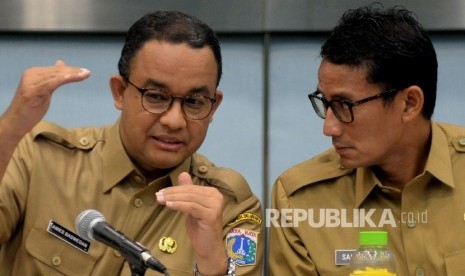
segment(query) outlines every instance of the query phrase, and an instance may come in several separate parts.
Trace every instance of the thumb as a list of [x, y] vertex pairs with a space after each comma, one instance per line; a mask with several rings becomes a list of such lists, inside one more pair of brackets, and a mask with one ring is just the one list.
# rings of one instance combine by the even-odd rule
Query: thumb
[[59, 61], [58, 59], [55, 63], [55, 66], [62, 67], [66, 66], [65, 62], [64, 61], [59, 59]]
[[186, 172], [183, 172], [179, 174], [178, 179], [178, 183], [180, 186], [187, 185], [193, 185], [191, 176]]

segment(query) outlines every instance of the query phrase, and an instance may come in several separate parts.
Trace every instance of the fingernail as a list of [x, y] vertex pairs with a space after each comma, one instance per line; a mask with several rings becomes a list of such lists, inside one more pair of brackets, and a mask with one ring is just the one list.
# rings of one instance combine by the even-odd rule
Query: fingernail
[[164, 195], [162, 191], [160, 191], [154, 194], [156, 195], [158, 201], [164, 201]]
[[84, 75], [90, 73], [90, 70], [89, 70], [85, 68], [81, 68], [79, 72], [78, 71], [78, 75]]

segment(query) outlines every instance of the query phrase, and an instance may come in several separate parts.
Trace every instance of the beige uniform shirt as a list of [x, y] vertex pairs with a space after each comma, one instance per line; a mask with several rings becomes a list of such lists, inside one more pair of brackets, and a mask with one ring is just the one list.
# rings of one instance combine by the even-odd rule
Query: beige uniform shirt
[[[237, 267], [238, 275], [260, 275], [263, 255], [263, 240], [260, 202], [252, 193], [246, 181], [237, 173], [229, 169], [216, 167], [203, 156], [196, 154], [163, 177], [148, 183], [135, 167], [126, 154], [119, 137], [118, 125], [99, 128], [86, 128], [67, 130], [43, 121], [20, 143], [10, 163], [0, 187], [0, 275], [130, 275], [130, 268], [120, 253], [97, 241], [92, 241], [87, 254], [63, 239], [75, 233], [75, 219], [84, 210], [95, 209], [102, 213], [109, 224], [126, 235], [130, 240], [138, 241], [150, 250], [167, 268], [171, 275], [192, 275], [194, 259], [193, 249], [185, 230], [185, 218], [182, 213], [169, 210], [156, 203], [155, 192], [166, 186], [177, 185], [177, 177], [180, 172], [187, 171], [192, 175], [195, 184], [213, 186], [221, 191], [225, 198], [224, 221], [225, 250], [241, 264]], [[147, 270], [146, 275], [162, 275], [152, 270]]]
[[[272, 208], [277, 209], [274, 215], [267, 209], [267, 217], [274, 218], [266, 223], [271, 225], [270, 236], [270, 275], [349, 275], [349, 266], [337, 263], [350, 261], [350, 255], [336, 254], [336, 250], [356, 249], [358, 245], [358, 233], [362, 230], [384, 230], [388, 232], [388, 246], [395, 255], [398, 275], [465, 275], [465, 128], [432, 122], [432, 144], [424, 172], [406, 184], [403, 191], [383, 187], [371, 170], [366, 168], [346, 170], [340, 168], [338, 155], [332, 149], [314, 158], [289, 169], [278, 178], [272, 191]], [[293, 216], [291, 212], [298, 214]]]

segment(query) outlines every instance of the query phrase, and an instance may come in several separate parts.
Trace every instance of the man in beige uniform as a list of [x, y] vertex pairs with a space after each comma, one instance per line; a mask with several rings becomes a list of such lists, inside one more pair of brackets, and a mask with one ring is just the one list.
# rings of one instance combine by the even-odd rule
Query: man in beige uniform
[[[88, 243], [76, 235], [75, 219], [84, 210], [95, 209], [102, 213], [109, 224], [132, 240], [139, 242], [166, 266], [170, 275], [261, 275], [263, 252], [262, 222], [260, 204], [241, 175], [229, 169], [216, 167], [202, 155], [195, 153], [204, 140], [210, 122], [222, 99], [222, 92], [217, 89], [221, 74], [221, 56], [219, 42], [211, 29], [199, 20], [179, 12], [155, 12], [142, 17], [129, 29], [119, 64], [119, 74], [111, 78], [110, 85], [115, 105], [122, 113], [116, 125], [98, 128], [65, 129], [54, 124], [41, 121], [49, 106], [52, 93], [61, 85], [86, 79], [91, 73], [85, 69], [67, 66], [62, 60], [52, 66], [26, 69], [10, 107], [0, 118], [0, 174], [3, 178], [0, 185], [0, 275], [130, 275], [131, 269], [119, 252], [97, 241]], [[147, 270], [146, 275], [161, 275], [153, 270]]]
[[410, 12], [399, 8], [384, 10], [372, 6], [349, 11], [343, 17], [321, 49], [322, 61], [319, 70], [317, 91], [308, 96], [316, 112], [324, 121], [323, 133], [332, 138], [333, 148], [284, 172], [276, 181], [272, 195], [272, 208], [269, 212], [270, 238], [270, 275], [348, 275], [351, 250], [358, 248], [358, 233], [362, 230], [384, 230], [388, 232], [388, 246], [395, 254], [398, 275], [465, 275], [465, 128], [431, 121], [436, 96], [437, 64], [435, 51], [430, 40]]

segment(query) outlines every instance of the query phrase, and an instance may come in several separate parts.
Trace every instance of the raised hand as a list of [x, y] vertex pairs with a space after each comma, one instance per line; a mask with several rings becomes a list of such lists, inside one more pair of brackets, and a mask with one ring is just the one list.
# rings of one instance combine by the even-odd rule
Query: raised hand
[[0, 119], [0, 181], [3, 177], [4, 172], [14, 150], [19, 142], [23, 137], [27, 133], [44, 117], [49, 108], [53, 92], [59, 87], [68, 83], [81, 81], [89, 77], [90, 71], [86, 69], [75, 67], [69, 67], [63, 61], [59, 60], [53, 66], [45, 67], [35, 67], [25, 70], [14, 97], [10, 105]]
[[169, 209], [180, 211], [186, 214], [186, 230], [194, 249], [199, 270], [204, 275], [218, 275], [225, 274], [227, 267], [227, 258], [223, 236], [223, 196], [216, 188], [203, 186], [193, 185], [191, 177], [188, 173], [184, 172], [179, 175], [178, 180], [179, 186], [168, 187], [156, 193], [158, 203], [166, 205]]
[[24, 71], [22, 78], [19, 84], [15, 95], [9, 107], [2, 117], [9, 125], [15, 127], [15, 133], [21, 137], [31, 130], [45, 115], [48, 110], [53, 92], [59, 87], [65, 84], [84, 80], [90, 75], [90, 71], [82, 68], [67, 66], [63, 61], [59, 60], [53, 66], [45, 67], [33, 67]]

